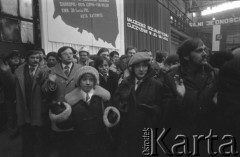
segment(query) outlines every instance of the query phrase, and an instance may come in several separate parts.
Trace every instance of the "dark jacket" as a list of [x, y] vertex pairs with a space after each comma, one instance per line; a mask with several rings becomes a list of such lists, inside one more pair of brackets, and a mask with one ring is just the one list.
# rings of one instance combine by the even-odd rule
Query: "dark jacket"
[[162, 111], [161, 107], [162, 85], [158, 81], [153, 78], [154, 74], [155, 74], [151, 68], [149, 72], [143, 80], [143, 81], [139, 86], [135, 92], [135, 77], [132, 75], [121, 82], [114, 96], [113, 100], [113, 104], [119, 108], [121, 114], [121, 118], [120, 125], [118, 129], [118, 133], [116, 136], [118, 137], [117, 144], [117, 148], [116, 155], [120, 157], [120, 156], [131, 157], [137, 157], [142, 156], [143, 137], [142, 139], [143, 134], [142, 130], [148, 127], [150, 128], [161, 127], [161, 123], [160, 116]]
[[[186, 135], [203, 134], [207, 131], [213, 127], [214, 120], [215, 118], [214, 114], [214, 110], [216, 107], [213, 102], [213, 98], [217, 91], [216, 82], [216, 75], [215, 71], [211, 68], [207, 66], [200, 71], [195, 73], [190, 71], [185, 67], [178, 66], [173, 70], [169, 73], [167, 79], [165, 79], [165, 84], [171, 89], [172, 93], [171, 95], [168, 95], [168, 101], [165, 101], [167, 108], [165, 120], [166, 127], [172, 128], [175, 132], [175, 134], [182, 133]], [[179, 99], [176, 89], [175, 83], [173, 79], [175, 75], [179, 75], [183, 82], [186, 89], [186, 93], [182, 99]]]
[[[39, 74], [43, 72], [45, 72], [49, 70], [47, 66], [43, 65], [40, 64], [37, 69], [33, 78], [32, 83], [30, 88], [31, 92], [30, 95], [26, 93], [26, 80], [25, 69], [28, 65], [27, 64], [23, 64], [17, 68], [15, 72], [16, 86], [16, 92], [17, 110], [18, 118], [17, 116], [18, 121], [18, 125], [21, 126], [27, 123], [29, 123], [32, 125], [41, 126], [47, 122], [48, 122], [47, 110], [47, 106], [44, 102], [44, 96], [42, 91], [41, 84], [39, 81]], [[30, 103], [28, 107], [27, 102], [27, 100], [28, 96], [30, 99]]]
[[103, 121], [103, 111], [107, 105], [107, 101], [111, 100], [109, 92], [102, 88], [97, 86], [91, 99], [89, 104], [85, 103], [83, 96], [80, 94], [76, 94], [78, 89], [76, 89], [68, 94], [66, 97], [66, 101], [71, 105], [72, 109], [71, 117], [72, 119], [72, 123], [74, 127], [73, 141], [71, 154], [70, 156], [74, 157], [78, 156], [85, 157], [110, 157], [111, 153], [111, 146], [112, 146], [110, 133], [108, 129], [105, 125]]
[[119, 78], [117, 74], [110, 70], [109, 71], [109, 75], [107, 79], [107, 82], [101, 74], [99, 76], [99, 85], [104, 88], [110, 92], [111, 96], [113, 96], [117, 88], [118, 84], [118, 80]]
[[[79, 65], [75, 63], [73, 63], [71, 71], [68, 77], [67, 77], [63, 71], [61, 64], [62, 63], [58, 63], [57, 65], [51, 68], [51, 73], [56, 74], [57, 78], [54, 86], [53, 87], [50, 85], [48, 80], [44, 82], [43, 86], [43, 90], [45, 94], [50, 102], [54, 100], [55, 101], [64, 101], [64, 96], [68, 93], [72, 91], [75, 87], [76, 83], [74, 78], [76, 73], [82, 66]], [[52, 123], [52, 129], [55, 131], [63, 131], [63, 130], [58, 128], [55, 123]], [[67, 131], [69, 130], [64, 130]]]
[[223, 133], [228, 133], [235, 134], [232, 136], [237, 137], [239, 137], [240, 133], [240, 128], [239, 124], [240, 116], [239, 114], [240, 110], [240, 58], [236, 58], [228, 62], [220, 69], [219, 76], [219, 84], [218, 101], [218, 105], [220, 108], [220, 112], [219, 116], [221, 119], [219, 120], [221, 123]]

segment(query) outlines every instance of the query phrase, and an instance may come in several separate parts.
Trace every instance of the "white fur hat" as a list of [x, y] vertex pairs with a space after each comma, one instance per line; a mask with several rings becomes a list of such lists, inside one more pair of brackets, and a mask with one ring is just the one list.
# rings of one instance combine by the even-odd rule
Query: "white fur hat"
[[99, 74], [97, 70], [93, 67], [89, 66], [84, 66], [82, 67], [77, 71], [75, 76], [76, 86], [78, 87], [80, 86], [79, 82], [81, 78], [84, 74], [92, 74], [94, 76], [96, 83], [97, 86], [99, 83]]

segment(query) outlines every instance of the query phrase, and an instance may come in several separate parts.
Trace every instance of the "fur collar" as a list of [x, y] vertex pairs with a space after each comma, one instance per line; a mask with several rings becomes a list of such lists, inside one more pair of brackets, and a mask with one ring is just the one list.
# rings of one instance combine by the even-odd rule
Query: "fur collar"
[[[65, 98], [66, 102], [72, 106], [79, 102], [81, 100], [83, 100], [83, 97], [80, 91], [81, 91], [81, 88], [75, 88], [74, 90], [67, 94], [66, 94]], [[104, 100], [102, 101], [106, 101], [110, 100], [111, 95], [110, 94], [108, 91], [100, 86], [96, 85], [94, 89], [94, 93], [93, 96], [95, 95], [100, 97]]]

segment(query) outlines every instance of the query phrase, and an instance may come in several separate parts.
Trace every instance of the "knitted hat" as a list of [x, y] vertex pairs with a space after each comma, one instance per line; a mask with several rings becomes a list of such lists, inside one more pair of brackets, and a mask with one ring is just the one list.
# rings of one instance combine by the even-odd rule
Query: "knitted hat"
[[151, 59], [148, 53], [144, 52], [137, 52], [137, 53], [133, 55], [129, 61], [128, 66], [132, 66], [141, 62], [147, 61], [151, 61], [149, 60]]
[[78, 87], [81, 85], [79, 84], [81, 77], [85, 74], [92, 74], [94, 76], [96, 84], [97, 86], [99, 83], [99, 74], [97, 70], [93, 67], [89, 66], [84, 66], [82, 67], [77, 71], [75, 76], [76, 86]]

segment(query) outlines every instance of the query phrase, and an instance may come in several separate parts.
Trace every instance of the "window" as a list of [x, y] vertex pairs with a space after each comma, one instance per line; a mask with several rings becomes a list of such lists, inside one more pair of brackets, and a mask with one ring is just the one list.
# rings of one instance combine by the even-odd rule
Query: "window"
[[18, 43], [25, 43], [34, 44], [33, 31], [33, 0], [0, 0], [0, 6], [1, 10], [0, 15], [0, 40], [2, 41]]

